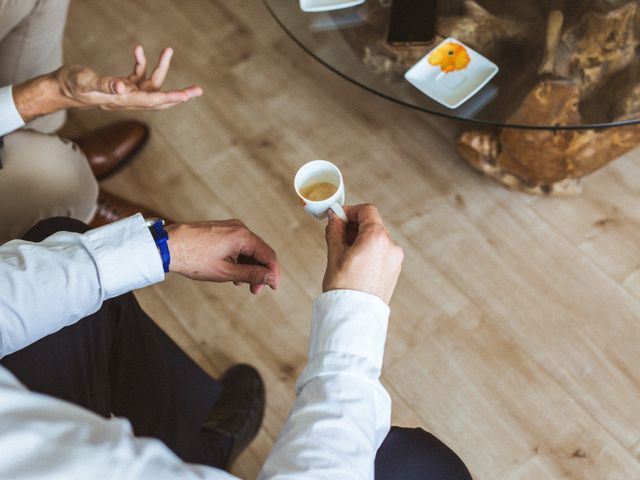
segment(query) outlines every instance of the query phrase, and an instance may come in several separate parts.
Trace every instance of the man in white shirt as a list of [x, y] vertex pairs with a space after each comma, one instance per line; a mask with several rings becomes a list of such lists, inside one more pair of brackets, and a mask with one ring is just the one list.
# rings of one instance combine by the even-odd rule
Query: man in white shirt
[[[0, 369], [0, 478], [189, 478], [232, 479], [230, 475], [209, 465], [227, 468], [259, 424], [264, 404], [240, 398], [231, 399], [215, 380], [209, 378], [144, 314], [129, 291], [163, 280], [167, 270], [201, 281], [249, 283], [251, 292], [258, 295], [266, 286], [277, 290], [280, 282], [279, 264], [272, 249], [237, 220], [167, 226], [165, 235], [155, 221], [153, 233], [140, 215], [85, 233], [57, 232], [39, 243], [17, 240], [0, 246], [0, 357], [4, 357]], [[392, 240], [374, 206], [345, 207], [351, 230], [332, 215], [327, 226], [328, 262], [321, 295], [314, 301], [308, 363], [296, 384], [297, 400], [258, 478], [265, 479], [327, 479], [430, 480], [470, 480], [469, 472], [459, 458], [436, 438], [420, 429], [389, 429], [391, 400], [379, 380], [391, 298], [399, 274], [403, 252]], [[236, 377], [235, 392], [251, 392], [259, 399], [263, 394], [262, 385], [248, 367], [237, 367], [228, 374]], [[42, 222], [30, 236], [45, 236], [63, 225], [68, 230], [79, 229], [71, 218]]]
[[134, 109], [161, 109], [174, 106], [201, 95], [201, 88], [193, 86], [170, 92], [160, 91], [171, 61], [172, 49], [164, 49], [157, 67], [147, 79], [146, 72], [147, 61], [141, 46], [134, 48], [134, 71], [127, 77], [101, 76], [89, 69], [76, 66], [62, 66], [62, 38], [69, 0], [0, 0], [0, 242], [16, 238], [39, 220], [52, 216], [71, 216], [98, 226], [146, 210], [98, 187], [97, 180], [105, 178], [129, 162], [143, 147], [149, 135], [148, 125], [135, 121], [120, 121], [68, 141], [49, 134], [58, 130], [64, 124], [66, 108]]

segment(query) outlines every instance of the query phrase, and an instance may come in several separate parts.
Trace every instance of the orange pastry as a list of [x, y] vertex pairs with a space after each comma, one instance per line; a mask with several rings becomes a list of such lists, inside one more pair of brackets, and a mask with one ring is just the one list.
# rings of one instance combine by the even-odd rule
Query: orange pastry
[[428, 62], [433, 66], [440, 66], [443, 73], [448, 73], [465, 69], [470, 62], [470, 58], [466, 49], [463, 45], [451, 42], [447, 42], [436, 49], [428, 58]]

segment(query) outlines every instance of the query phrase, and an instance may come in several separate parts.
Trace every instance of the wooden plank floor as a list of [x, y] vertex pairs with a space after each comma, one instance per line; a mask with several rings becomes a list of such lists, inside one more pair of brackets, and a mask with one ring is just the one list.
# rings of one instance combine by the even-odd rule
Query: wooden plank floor
[[84, 112], [72, 114], [67, 132], [76, 132], [130, 116], [147, 120], [153, 127], [152, 140], [134, 163], [104, 186], [183, 220], [241, 218], [278, 251], [284, 274], [281, 290], [255, 298], [232, 286], [197, 283], [177, 278], [137, 293], [142, 304], [193, 358], [214, 375], [237, 361], [256, 364], [268, 384], [268, 406], [264, 427], [249, 451], [240, 458], [234, 473], [254, 479], [292, 404], [294, 382], [305, 362], [311, 301], [320, 291], [325, 258], [323, 227], [298, 208], [290, 185], [297, 167], [309, 159], [331, 159], [343, 169], [350, 203], [376, 202], [397, 239], [407, 256], [393, 306], [383, 379], [394, 400], [393, 423], [424, 427], [443, 439], [466, 461], [476, 479], [640, 479], [640, 152], [631, 153], [588, 178], [582, 196], [562, 199], [533, 198], [505, 190], [466, 167], [451, 142], [461, 125], [409, 111], [356, 88], [312, 60], [278, 28], [258, 0], [135, 0], [73, 0], [64, 44], [68, 61], [93, 66], [103, 72], [129, 73], [131, 46], [141, 41], [153, 57], [166, 45], [177, 51], [168, 82], [172, 87], [194, 82], [204, 87], [206, 96], [170, 111], [147, 114]]

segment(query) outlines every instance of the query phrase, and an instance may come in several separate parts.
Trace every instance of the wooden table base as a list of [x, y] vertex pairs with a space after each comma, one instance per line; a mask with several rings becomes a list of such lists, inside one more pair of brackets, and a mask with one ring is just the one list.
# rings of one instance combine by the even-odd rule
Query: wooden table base
[[548, 195], [568, 195], [581, 193], [581, 178], [623, 155], [640, 144], [640, 126], [616, 127], [601, 131], [547, 131], [504, 129], [486, 130], [474, 130], [465, 132], [458, 138], [458, 149], [470, 165], [509, 188], [533, 194]]

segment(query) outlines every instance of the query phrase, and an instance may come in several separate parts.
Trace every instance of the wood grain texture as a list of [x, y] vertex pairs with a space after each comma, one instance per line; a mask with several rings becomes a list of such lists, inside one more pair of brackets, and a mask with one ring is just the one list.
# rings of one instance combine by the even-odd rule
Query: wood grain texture
[[576, 479], [591, 480], [640, 478], [640, 244], [640, 153], [633, 152], [592, 175], [583, 196], [567, 199], [534, 198], [504, 190], [471, 169], [456, 152], [454, 142], [461, 125], [415, 113], [358, 89], [314, 62], [277, 27], [259, 1], [74, 0], [71, 7], [65, 40], [66, 61], [94, 66], [102, 72], [127, 73], [130, 69], [132, 46], [141, 41], [151, 57], [170, 44], [176, 51], [168, 82], [171, 87], [194, 82], [204, 87], [205, 96], [173, 110], [144, 114], [75, 112], [65, 130], [70, 134], [129, 116], [147, 120], [153, 129], [149, 145], [132, 165], [103, 186], [182, 220], [240, 218], [276, 248], [283, 268], [282, 290], [255, 298], [233, 286], [196, 283], [178, 277], [136, 293], [146, 310], [204, 368], [215, 376], [237, 361], [255, 364], [267, 381], [268, 403], [265, 423], [256, 441], [240, 458], [233, 472], [254, 479], [293, 403], [293, 384], [305, 363], [311, 303], [320, 290], [325, 254], [323, 227], [298, 208], [291, 185], [296, 168], [309, 159], [326, 158], [342, 167], [350, 203], [367, 201], [378, 204], [394, 236], [405, 249], [406, 259], [392, 308], [383, 379], [394, 400], [393, 423], [423, 426], [444, 440], [466, 461], [476, 479]]
[[[638, 42], [637, 23], [638, 3], [632, 1], [603, 13], [589, 9], [579, 16], [578, 22], [563, 33], [564, 17], [560, 10], [551, 11], [548, 17], [544, 55], [538, 70], [539, 78], [507, 122], [512, 125], [566, 126], [571, 125], [606, 124], [631, 121], [638, 118], [638, 90], [633, 76]], [[581, 179], [638, 146], [640, 142], [640, 125], [631, 125], [624, 128], [573, 131], [525, 130], [505, 128], [497, 130], [469, 130], [459, 138], [459, 150], [470, 164], [507, 187], [535, 194], [565, 195], [579, 192]], [[608, 114], [601, 118], [585, 118], [582, 112], [591, 110], [596, 103], [609, 101]]]

